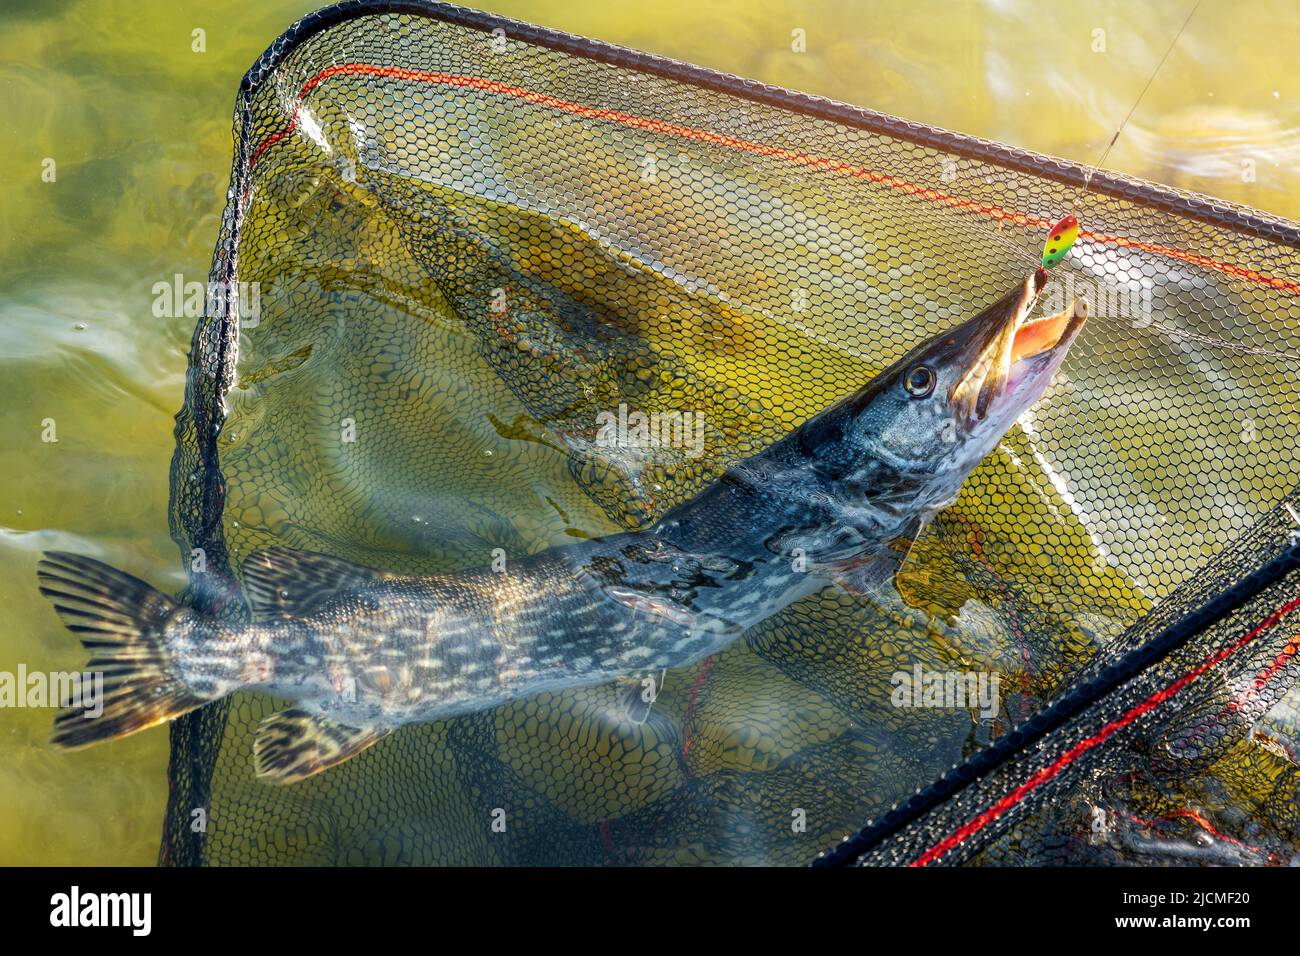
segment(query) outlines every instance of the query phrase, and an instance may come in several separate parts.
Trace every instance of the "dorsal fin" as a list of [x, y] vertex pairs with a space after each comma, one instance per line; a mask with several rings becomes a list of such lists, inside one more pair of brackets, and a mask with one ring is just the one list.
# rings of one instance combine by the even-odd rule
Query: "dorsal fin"
[[243, 566], [244, 588], [255, 616], [260, 619], [278, 616], [302, 616], [310, 613], [326, 601], [343, 591], [377, 581], [384, 573], [323, 554], [280, 547], [273, 547], [248, 556]]
[[291, 709], [271, 715], [261, 722], [254, 743], [255, 772], [259, 778], [281, 784], [297, 782], [338, 764], [362, 751], [389, 733], [386, 727], [352, 727], [301, 710]]

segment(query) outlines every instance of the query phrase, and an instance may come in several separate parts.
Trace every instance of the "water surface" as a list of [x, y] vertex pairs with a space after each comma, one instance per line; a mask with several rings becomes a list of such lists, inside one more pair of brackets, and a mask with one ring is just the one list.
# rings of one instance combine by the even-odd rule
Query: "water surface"
[[[167, 532], [168, 464], [193, 318], [155, 314], [155, 283], [206, 278], [231, 163], [230, 112], [239, 77], [267, 44], [313, 2], [9, 2], [0, 10], [0, 71], [5, 93], [0, 210], [0, 442], [7, 467], [0, 474], [0, 584], [8, 625], [0, 636], [0, 670], [60, 670], [81, 667], [84, 654], [35, 590], [34, 566], [40, 550], [56, 547], [97, 555], [172, 590], [184, 583], [178, 553]], [[538, 0], [484, 5], [506, 14], [1084, 162], [1095, 161], [1186, 15], [1186, 3], [1073, 5], [1002, 1], [956, 6], [940, 2], [699, 3], [676, 0], [639, 6]], [[1300, 216], [1300, 108], [1291, 47], [1278, 39], [1297, 16], [1285, 1], [1239, 5], [1206, 0], [1107, 160], [1110, 167], [1294, 217]], [[52, 711], [31, 709], [0, 713], [0, 864], [153, 863], [166, 793], [167, 734], [161, 729], [69, 756], [46, 748]], [[805, 31], [807, 52], [791, 51], [795, 30]], [[203, 52], [195, 52], [194, 30], [203, 30]], [[54, 182], [42, 179], [53, 159]]]

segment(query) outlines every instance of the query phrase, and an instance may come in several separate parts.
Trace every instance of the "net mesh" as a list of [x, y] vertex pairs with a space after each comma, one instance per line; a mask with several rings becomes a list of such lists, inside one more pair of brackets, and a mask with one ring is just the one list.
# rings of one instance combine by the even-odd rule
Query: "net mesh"
[[[454, 571], [617, 530], [640, 528], [858, 386], [911, 346], [990, 304], [1036, 265], [1047, 226], [1072, 210], [1086, 229], [1045, 295], [1087, 295], [1094, 315], [1056, 382], [915, 544], [888, 602], [831, 587], [789, 607], [710, 660], [665, 675], [649, 713], [636, 712], [617, 685], [545, 694], [436, 724], [407, 727], [331, 771], [287, 788], [257, 783], [250, 754], [257, 722], [284, 704], [246, 692], [175, 722], [162, 861], [177, 864], [434, 863], [802, 863], [1027, 722], [1243, 576], [1296, 522], [1280, 504], [1298, 479], [1299, 229], [1258, 212], [1103, 173], [1083, 192], [1084, 170], [1071, 164], [446, 5], [409, 2], [345, 3], [298, 22], [252, 68], [237, 95], [232, 183], [212, 271], [214, 295], [196, 330], [172, 473], [172, 524], [192, 569], [189, 600], [214, 614], [248, 616], [237, 573], [248, 554], [277, 543], [402, 572]], [[1105, 739], [940, 856], [944, 862], [1286, 859], [1294, 852], [1289, 659], [1285, 615], [1206, 679]], [[1065, 753], [1288, 600], [1284, 579], [1096, 702], [1073, 721], [871, 850], [865, 862], [908, 862], [1011, 793], [1053, 753]], [[999, 712], [894, 705], [898, 673], [997, 673]], [[595, 440], [599, 415], [693, 412], [704, 428], [699, 446], [610, 447]], [[1280, 661], [1244, 707], [1228, 705], [1275, 660]]]

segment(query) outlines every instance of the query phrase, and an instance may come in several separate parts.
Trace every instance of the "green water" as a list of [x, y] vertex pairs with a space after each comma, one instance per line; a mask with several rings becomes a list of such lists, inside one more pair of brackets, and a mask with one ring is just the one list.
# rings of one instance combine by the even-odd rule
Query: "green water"
[[[0, 9], [0, 71], [5, 91], [0, 162], [0, 434], [6, 466], [0, 475], [0, 589], [7, 625], [0, 633], [0, 671], [77, 669], [84, 656], [35, 589], [34, 566], [41, 549], [60, 548], [97, 555], [174, 590], [184, 579], [167, 527], [168, 463], [193, 319], [154, 316], [154, 283], [205, 278], [225, 194], [230, 158], [230, 112], [240, 75], [267, 44], [314, 2], [9, 2]], [[1089, 163], [1124, 116], [1185, 15], [1185, 2], [1098, 5], [935, 2], [704, 3], [673, 0], [642, 5], [539, 1], [486, 4], [502, 13]], [[1206, 0], [1109, 158], [1110, 167], [1299, 218], [1300, 98], [1283, 26], [1300, 18], [1284, 0], [1243, 4]], [[0, 863], [153, 863], [166, 793], [167, 734], [162, 729], [72, 755], [45, 747], [53, 711], [29, 708], [0, 713]], [[806, 31], [807, 53], [790, 50], [795, 29]], [[195, 29], [204, 29], [204, 52], [193, 50]]]

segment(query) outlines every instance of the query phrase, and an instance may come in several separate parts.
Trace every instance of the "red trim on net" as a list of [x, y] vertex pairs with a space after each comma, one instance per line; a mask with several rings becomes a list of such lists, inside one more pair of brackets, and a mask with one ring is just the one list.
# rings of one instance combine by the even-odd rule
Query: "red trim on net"
[[[247, 162], [250, 173], [267, 149], [290, 134], [297, 127], [297, 111], [306, 95], [326, 80], [336, 75], [363, 75], [450, 86], [515, 97], [526, 102], [589, 119], [607, 121], [661, 135], [677, 137], [787, 161], [792, 164], [868, 180], [926, 200], [1028, 228], [1049, 229], [1054, 221], [958, 197], [849, 163], [615, 110], [588, 106], [524, 88], [481, 77], [361, 63], [331, 65], [306, 81], [297, 94], [293, 115], [285, 127], [261, 140]], [[1102, 233], [1080, 232], [1079, 239], [1133, 249], [1171, 258], [1293, 294], [1300, 294], [1300, 283], [1173, 248]]]
[[932, 846], [908, 866], [925, 866], [938, 859], [1011, 809], [1031, 792], [1058, 775], [1085, 753], [1101, 744], [1137, 719], [1167, 701], [1230, 656], [1248, 644], [1283, 617], [1300, 606], [1300, 595], [1279, 608], [1247, 634], [1213, 654], [1201, 664], [1161, 690], [1154, 693], [1119, 718], [1107, 724], [1095, 734], [1079, 742], [1049, 765], [1038, 770], [1012, 792]]
[[705, 661], [692, 686], [683, 718], [683, 739], [682, 754], [683, 759], [689, 757], [693, 741], [691, 726], [691, 720], [697, 701], [700, 692], [710, 675], [716, 659], [710, 655]]
[[1254, 697], [1270, 682], [1278, 676], [1300, 650], [1300, 634], [1292, 636], [1286, 645], [1260, 674], [1256, 676], [1250, 687], [1229, 704], [1227, 710], [1234, 711], [1246, 705], [1249, 700]]

